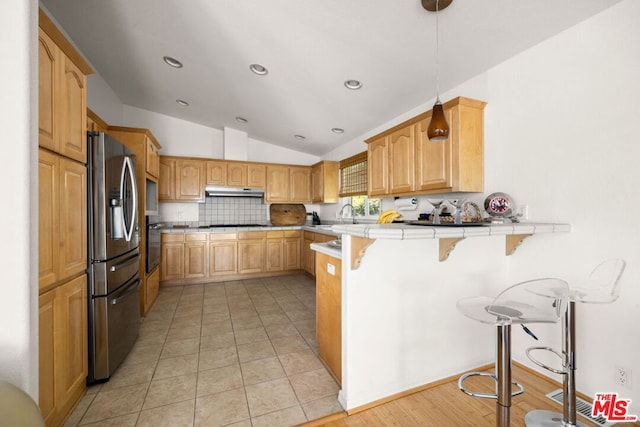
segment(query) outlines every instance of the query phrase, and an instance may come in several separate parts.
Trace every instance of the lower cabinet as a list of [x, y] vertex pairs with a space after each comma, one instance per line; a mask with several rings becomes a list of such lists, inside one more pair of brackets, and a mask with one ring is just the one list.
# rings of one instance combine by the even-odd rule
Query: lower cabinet
[[260, 274], [270, 275], [274, 273], [300, 270], [302, 266], [302, 230], [275, 230], [273, 231], [255, 231], [224, 233], [162, 233], [161, 238], [161, 265], [159, 276], [159, 282], [199, 283], [209, 280], [231, 280], [253, 275], [258, 278]]
[[156, 268], [153, 272], [146, 277], [146, 285], [144, 291], [144, 313], [149, 312], [148, 311], [158, 295], [159, 290], [160, 274], [160, 268]]
[[341, 260], [322, 253], [316, 253], [316, 337], [318, 344], [320, 357], [340, 385], [341, 383], [342, 368], [341, 353], [341, 334], [342, 330], [341, 317]]
[[311, 243], [321, 242], [319, 243], [335, 240], [337, 236], [321, 233], [317, 233], [308, 231], [304, 231], [304, 237], [302, 243], [302, 267], [306, 272], [312, 276], [316, 276], [315, 268], [316, 266], [316, 252], [309, 247]]
[[39, 367], [40, 371], [39, 398], [41, 412], [47, 426], [61, 425], [84, 391], [86, 382], [88, 357], [87, 350], [87, 276], [82, 275], [52, 290], [40, 295], [39, 300]]

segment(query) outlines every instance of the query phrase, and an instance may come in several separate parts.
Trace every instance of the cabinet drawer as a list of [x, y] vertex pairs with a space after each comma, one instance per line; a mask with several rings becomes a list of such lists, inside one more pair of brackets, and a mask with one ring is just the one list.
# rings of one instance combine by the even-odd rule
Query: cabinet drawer
[[315, 236], [315, 233], [313, 232], [308, 231], [304, 231], [304, 239], [309, 240], [314, 240]]
[[179, 243], [184, 242], [184, 234], [180, 233], [162, 233], [161, 236], [161, 242], [164, 243]]
[[302, 234], [301, 230], [285, 230], [284, 233], [284, 237], [287, 238], [299, 238], [303, 235]]
[[235, 240], [238, 238], [237, 233], [209, 233], [209, 241], [230, 240]]
[[184, 235], [185, 239], [186, 242], [190, 242], [207, 241], [207, 233], [189, 233], [191, 234], [186, 234]]
[[238, 235], [238, 239], [241, 240], [260, 239], [264, 239], [266, 236], [266, 232], [239, 232]]
[[284, 231], [268, 231], [266, 237], [270, 239], [284, 238]]

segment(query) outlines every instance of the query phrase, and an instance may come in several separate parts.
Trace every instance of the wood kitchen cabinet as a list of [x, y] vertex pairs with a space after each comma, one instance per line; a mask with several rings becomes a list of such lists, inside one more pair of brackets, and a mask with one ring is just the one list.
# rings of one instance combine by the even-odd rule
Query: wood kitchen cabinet
[[94, 72], [44, 12], [39, 10], [38, 61], [39, 142], [38, 159], [38, 243], [39, 343], [39, 405], [47, 427], [61, 425], [84, 392], [87, 373], [87, 212], [86, 75]]
[[338, 162], [330, 161], [323, 161], [312, 165], [310, 177], [311, 181], [311, 203], [338, 203]]
[[342, 351], [341, 346], [342, 333], [341, 274], [341, 260], [322, 253], [316, 253], [316, 337], [318, 344], [319, 356], [339, 384], [341, 384], [342, 369], [341, 358]]
[[237, 233], [209, 233], [209, 277], [212, 277], [237, 273], [237, 256], [238, 250]]
[[184, 278], [188, 279], [193, 278], [203, 278], [208, 276], [208, 252], [207, 233], [192, 233], [184, 235]]
[[394, 196], [452, 192], [482, 192], [484, 188], [483, 147], [483, 111], [486, 103], [468, 98], [459, 97], [443, 104], [450, 128], [450, 135], [447, 140], [440, 142], [430, 142], [426, 136], [426, 132], [431, 116], [430, 110], [367, 140], [368, 148], [368, 195], [373, 196]]
[[316, 276], [316, 252], [310, 248], [311, 243], [321, 243], [331, 241], [336, 239], [336, 236], [322, 233], [317, 233], [305, 230], [303, 235], [302, 248], [302, 267], [306, 272], [312, 276]]
[[160, 177], [159, 182], [158, 196], [160, 201], [169, 201], [176, 202], [195, 201], [200, 202], [204, 201], [205, 194], [204, 194], [206, 175], [205, 161], [201, 159], [161, 156], [159, 162]]
[[301, 261], [302, 255], [301, 251], [302, 245], [302, 230], [285, 230], [283, 244], [284, 261], [283, 270], [297, 270], [301, 268]]
[[266, 203], [285, 203], [289, 202], [306, 203], [310, 202], [311, 198], [311, 189], [310, 187], [311, 173], [310, 167], [304, 166], [276, 165], [267, 165], [267, 177], [265, 199]]
[[184, 279], [184, 256], [185, 252], [184, 245], [184, 239], [185, 235], [180, 233], [173, 234], [169, 233], [163, 233], [161, 236], [161, 280], [163, 281], [167, 280]]
[[206, 185], [227, 186], [227, 162], [222, 160], [218, 161], [210, 160], [206, 162]]
[[87, 372], [88, 355], [87, 332], [87, 282], [86, 275], [82, 275], [39, 296], [39, 365], [40, 373], [39, 398], [40, 408], [46, 425], [62, 425], [66, 416], [73, 408], [84, 392]]
[[268, 272], [300, 269], [300, 265], [301, 253], [300, 254], [302, 230], [279, 230], [277, 231], [268, 231], [266, 243], [265, 270]]
[[54, 42], [53, 38], [59, 39], [60, 35], [54, 34], [57, 30], [50, 20], [42, 27], [43, 22], [42, 13], [40, 11], [39, 51], [39, 145], [50, 150], [77, 161], [85, 163], [87, 155], [86, 146], [86, 74], [92, 73], [91, 68], [83, 60], [77, 64]]
[[160, 278], [160, 268], [156, 268], [153, 272], [146, 277], [146, 282], [143, 291], [144, 299], [143, 303], [143, 307], [146, 311], [144, 313], [152, 306], [155, 301], [157, 297], [159, 292]]
[[264, 271], [265, 257], [265, 244], [266, 232], [238, 232], [238, 273], [259, 273]]
[[228, 161], [227, 164], [227, 186], [235, 187], [254, 188], [265, 188], [266, 172], [266, 167], [264, 164]]
[[147, 136], [146, 141], [146, 173], [152, 177], [158, 179], [160, 173], [159, 160], [160, 158], [159, 151], [161, 147], [155, 138]]

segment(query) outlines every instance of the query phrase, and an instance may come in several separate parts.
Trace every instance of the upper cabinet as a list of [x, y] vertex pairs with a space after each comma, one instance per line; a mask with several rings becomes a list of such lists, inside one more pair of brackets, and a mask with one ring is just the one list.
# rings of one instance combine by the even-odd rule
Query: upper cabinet
[[458, 97], [444, 104], [444, 108], [450, 128], [450, 135], [447, 140], [440, 142], [430, 142], [425, 134], [431, 117], [431, 111], [426, 112], [367, 140], [368, 148], [368, 195], [373, 196], [388, 196], [456, 192], [482, 192], [484, 183], [483, 154], [483, 111], [486, 103], [468, 98]]
[[160, 174], [158, 196], [160, 201], [196, 201], [200, 202], [204, 201], [204, 191], [207, 172], [206, 163], [204, 160], [200, 159], [177, 157], [161, 156], [159, 162], [159, 168]]
[[266, 172], [267, 180], [266, 184], [265, 201], [268, 203], [287, 203], [291, 202], [304, 203], [310, 202], [311, 198], [310, 179], [311, 181], [311, 168], [307, 166], [274, 165], [270, 164], [266, 166]]
[[223, 160], [208, 160], [206, 163], [206, 185], [252, 188], [265, 188], [266, 176], [266, 165], [257, 163], [229, 161]]
[[330, 161], [323, 161], [313, 165], [311, 168], [311, 203], [338, 203], [338, 162]]
[[87, 162], [86, 139], [86, 82], [85, 73], [91, 73], [91, 69], [82, 61], [79, 67], [61, 50], [42, 27], [39, 31], [39, 145], [50, 150], [72, 159], [83, 163]]

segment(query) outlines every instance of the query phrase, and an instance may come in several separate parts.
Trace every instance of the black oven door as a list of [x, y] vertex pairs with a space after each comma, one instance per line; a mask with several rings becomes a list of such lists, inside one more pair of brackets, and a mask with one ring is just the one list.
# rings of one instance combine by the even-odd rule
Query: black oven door
[[161, 244], [160, 231], [163, 227], [162, 223], [157, 222], [157, 217], [147, 216], [146, 237], [146, 273], [149, 274], [159, 265], [160, 261]]

